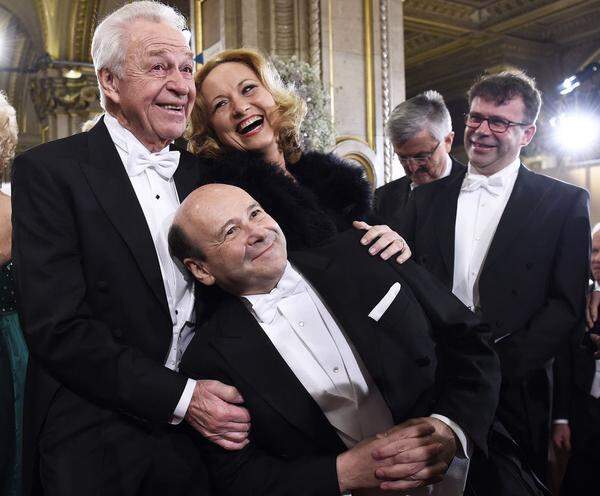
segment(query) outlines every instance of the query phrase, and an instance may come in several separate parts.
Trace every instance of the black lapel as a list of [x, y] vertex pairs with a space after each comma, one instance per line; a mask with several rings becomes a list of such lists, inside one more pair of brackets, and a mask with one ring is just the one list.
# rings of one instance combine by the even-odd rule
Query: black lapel
[[365, 303], [361, 297], [358, 286], [348, 279], [352, 274], [348, 274], [342, 264], [337, 264], [334, 259], [313, 253], [305, 252], [290, 253], [290, 259], [297, 268], [317, 291], [335, 319], [352, 343], [362, 359], [373, 379], [380, 385], [382, 378], [382, 361], [380, 357], [380, 336], [374, 329], [365, 309]]
[[218, 322], [220, 334], [211, 338], [210, 343], [226, 361], [257, 393], [289, 422], [320, 445], [329, 450], [334, 449], [341, 451], [345, 450], [343, 443], [317, 404], [292, 372], [262, 329], [241, 301], [233, 297], [227, 297], [229, 301], [218, 311]]
[[131, 183], [116, 149], [105, 126], [103, 118], [88, 133], [88, 141], [90, 153], [89, 162], [81, 162], [82, 169], [97, 200], [114, 226], [131, 250], [142, 274], [146, 279], [152, 291], [163, 308], [169, 313], [168, 305], [159, 264], [153, 241], [142, 210]]
[[538, 205], [542, 200], [544, 196], [544, 192], [540, 192], [535, 183], [535, 174], [521, 164], [513, 190], [502, 215], [491, 243], [482, 269], [482, 273], [502, 255], [505, 250], [509, 249], [512, 243], [515, 239], [527, 226], [531, 225], [531, 217], [534, 215]]
[[199, 158], [193, 155], [188, 152], [171, 147], [172, 150], [176, 150], [180, 152], [180, 159], [178, 167], [173, 177], [175, 182], [180, 202], [181, 202], [198, 186], [199, 180]]
[[457, 203], [464, 176], [466, 172], [466, 168], [459, 173], [440, 180], [439, 187], [439, 191], [435, 192], [434, 205], [432, 212], [435, 217], [434, 221], [436, 225], [435, 229], [437, 240], [450, 281], [453, 279], [454, 254], [455, 236], [455, 230]]

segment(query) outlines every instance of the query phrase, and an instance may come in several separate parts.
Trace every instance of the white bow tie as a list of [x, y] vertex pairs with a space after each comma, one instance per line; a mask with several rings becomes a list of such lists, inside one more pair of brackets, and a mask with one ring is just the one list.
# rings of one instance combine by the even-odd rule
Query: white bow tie
[[152, 168], [162, 177], [167, 180], [171, 178], [175, 172], [179, 164], [180, 152], [166, 150], [152, 154], [145, 150], [133, 150], [129, 155], [126, 169], [127, 173], [130, 177], [136, 176], [142, 173], [148, 168]]
[[289, 276], [282, 278], [274, 289], [269, 294], [261, 295], [260, 299], [252, 304], [252, 309], [260, 321], [267, 324], [271, 324], [275, 318], [278, 304], [287, 297], [302, 293], [305, 289], [304, 281], [300, 277], [295, 274], [292, 277], [291, 273]]
[[470, 192], [478, 190], [480, 188], [484, 189], [494, 196], [499, 196], [503, 191], [504, 181], [502, 176], [495, 176], [489, 177], [478, 175], [473, 175], [467, 174], [462, 184], [461, 191]]

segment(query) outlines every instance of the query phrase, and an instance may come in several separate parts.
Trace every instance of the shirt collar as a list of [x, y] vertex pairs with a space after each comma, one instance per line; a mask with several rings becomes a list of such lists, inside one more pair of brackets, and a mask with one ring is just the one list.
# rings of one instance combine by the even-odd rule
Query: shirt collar
[[274, 313], [277, 303], [288, 296], [302, 292], [305, 288], [305, 282], [301, 276], [292, 266], [288, 260], [282, 276], [275, 287], [268, 293], [248, 295], [241, 296], [243, 302], [250, 307], [253, 312], [260, 320], [268, 323], [272, 320], [271, 316], [264, 316], [270, 310]]
[[[112, 140], [119, 149], [127, 155], [136, 149], [145, 150], [148, 154], [152, 153], [135, 137], [133, 133], [121, 125], [116, 118], [107, 112], [104, 115], [104, 122], [110, 135]], [[169, 150], [170, 146], [168, 144], [162, 151]]]

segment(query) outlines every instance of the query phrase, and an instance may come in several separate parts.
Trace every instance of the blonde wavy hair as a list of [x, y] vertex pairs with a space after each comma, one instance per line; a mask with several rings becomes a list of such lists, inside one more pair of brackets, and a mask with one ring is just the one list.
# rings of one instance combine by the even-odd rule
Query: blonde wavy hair
[[0, 180], [9, 180], [11, 163], [14, 157], [17, 144], [18, 134], [18, 128], [15, 109], [9, 103], [4, 93], [0, 91]]
[[272, 95], [277, 107], [276, 111], [277, 119], [275, 123], [271, 123], [274, 129], [278, 145], [286, 160], [296, 161], [301, 153], [300, 127], [306, 113], [306, 104], [301, 98], [297, 96], [292, 87], [287, 87], [272, 64], [259, 52], [248, 49], [235, 49], [221, 52], [204, 64], [195, 77], [197, 96], [191, 116], [191, 123], [186, 134], [188, 141], [188, 149], [193, 153], [204, 156], [215, 157], [223, 153], [226, 148], [219, 140], [210, 126], [210, 113], [208, 107], [201, 94], [201, 86], [212, 70], [223, 63], [234, 62], [245, 64], [255, 73], [262, 84]]

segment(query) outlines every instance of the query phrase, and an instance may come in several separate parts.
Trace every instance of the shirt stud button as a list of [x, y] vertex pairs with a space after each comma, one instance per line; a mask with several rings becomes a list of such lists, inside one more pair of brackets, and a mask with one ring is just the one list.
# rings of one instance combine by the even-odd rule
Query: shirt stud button
[[302, 327], [305, 325], [304, 321], [299, 321], [298, 324], [301, 328]]
[[334, 373], [338, 373], [339, 372], [339, 368], [340, 367], [337, 366], [333, 367], [333, 371]]

